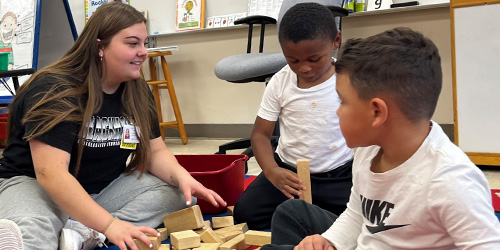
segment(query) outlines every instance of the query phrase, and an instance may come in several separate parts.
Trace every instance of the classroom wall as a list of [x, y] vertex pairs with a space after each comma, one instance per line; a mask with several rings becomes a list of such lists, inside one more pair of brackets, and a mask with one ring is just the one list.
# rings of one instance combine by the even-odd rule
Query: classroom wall
[[453, 107], [452, 84], [452, 69], [451, 46], [451, 34], [450, 13], [448, 4], [441, 7], [400, 12], [389, 12], [384, 14], [370, 15], [353, 15], [343, 19], [343, 39], [359, 37], [365, 37], [379, 33], [389, 29], [401, 26], [409, 27], [413, 29], [421, 32], [435, 43], [438, 48], [440, 54], [443, 74], [443, 87], [433, 119], [438, 123], [443, 124], [453, 124]]
[[[214, 130], [219, 131], [216, 137], [243, 137], [249, 134], [256, 115], [265, 86], [264, 83], [256, 83], [234, 84], [216, 78], [213, 72], [216, 63], [222, 58], [241, 53], [246, 53], [247, 28], [222, 28], [218, 29], [165, 34], [156, 36], [158, 46], [166, 46], [175, 45], [179, 46], [179, 50], [166, 58], [170, 68], [184, 122], [187, 128], [188, 136], [203, 136], [212, 137]], [[398, 26], [407, 26], [422, 32], [436, 43], [441, 53], [443, 69], [443, 88], [436, 112], [433, 119], [440, 124], [453, 124], [453, 119], [451, 79], [451, 49], [449, 7], [402, 12], [395, 12], [376, 15], [353, 16], [343, 19], [343, 39], [354, 37], [365, 37]], [[276, 52], [280, 50], [276, 35], [276, 26], [266, 28], [265, 52]], [[84, 8], [82, 0], [70, 0], [77, 28], [80, 32], [83, 26]], [[170, 107], [167, 93], [163, 93], [163, 116], [173, 120], [173, 115]], [[221, 15], [233, 13], [224, 11], [225, 5], [221, 8], [217, 8], [217, 14], [211, 14], [207, 3], [207, 15]], [[221, 3], [225, 1], [229, 3], [234, 0], [209, 0], [208, 3], [215, 1]], [[235, 13], [247, 7], [241, 5], [239, 9], [231, 9]], [[172, 14], [171, 10], [165, 9], [165, 17]], [[146, 0], [154, 2], [175, 2], [171, 1]], [[258, 34], [260, 29], [256, 29], [253, 34]], [[254, 43], [256, 48], [258, 43], [256, 37]], [[177, 131], [170, 133], [166, 133], [175, 136]], [[152, 19], [153, 12], [149, 11]], [[174, 16], [167, 19], [174, 20]], [[136, 1], [132, 0], [132, 6]]]

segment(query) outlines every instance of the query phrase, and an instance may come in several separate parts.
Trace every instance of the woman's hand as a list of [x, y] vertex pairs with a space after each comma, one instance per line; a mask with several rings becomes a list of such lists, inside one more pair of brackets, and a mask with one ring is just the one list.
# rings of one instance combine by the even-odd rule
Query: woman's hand
[[307, 188], [302, 184], [302, 180], [298, 178], [297, 174], [289, 170], [275, 166], [277, 167], [268, 168], [264, 173], [267, 179], [279, 190], [287, 197], [294, 200], [294, 196], [301, 196], [301, 190], [305, 190]]
[[150, 246], [152, 243], [146, 234], [146, 233], [154, 235], [160, 236], [158, 232], [154, 229], [146, 226], [136, 226], [128, 222], [117, 219], [115, 219], [108, 227], [104, 233], [108, 240], [116, 245], [122, 250], [127, 250], [127, 246], [132, 250], [139, 250], [133, 239], [137, 239], [145, 243], [145, 245]]
[[310, 236], [308, 236], [301, 241], [298, 245], [294, 247], [294, 250], [336, 250], [336, 248], [332, 246], [330, 242], [325, 238], [317, 234]]
[[186, 205], [190, 206], [192, 203], [192, 196], [206, 200], [212, 204], [213, 206], [218, 207], [221, 205], [224, 207], [228, 204], [214, 191], [205, 187], [199, 182], [193, 178], [190, 174], [186, 172], [187, 173], [179, 177], [179, 187], [183, 193], [185, 197], [186, 201]]

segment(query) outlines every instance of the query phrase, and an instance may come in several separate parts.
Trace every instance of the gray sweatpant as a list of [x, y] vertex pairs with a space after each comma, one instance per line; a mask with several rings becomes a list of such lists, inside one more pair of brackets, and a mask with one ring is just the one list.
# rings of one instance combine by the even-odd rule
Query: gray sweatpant
[[[57, 249], [60, 233], [69, 216], [57, 206], [45, 192], [34, 178], [23, 176], [18, 176], [8, 179], [0, 179], [0, 219], [8, 219], [13, 221], [20, 227], [23, 238], [23, 245], [25, 250], [38, 249]], [[177, 187], [173, 187], [154, 176], [146, 173], [138, 180], [139, 170], [130, 175], [121, 175], [98, 194], [91, 195], [96, 202], [118, 219], [130, 222], [135, 225], [143, 225], [155, 228], [161, 224], [163, 215], [177, 211], [186, 207], [183, 194]], [[193, 196], [193, 205], [195, 201]]]

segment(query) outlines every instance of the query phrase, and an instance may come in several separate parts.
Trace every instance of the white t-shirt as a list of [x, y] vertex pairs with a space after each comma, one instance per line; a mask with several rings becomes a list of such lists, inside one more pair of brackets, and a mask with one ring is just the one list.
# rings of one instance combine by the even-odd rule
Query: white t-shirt
[[353, 187], [347, 209], [322, 236], [334, 244], [338, 250], [353, 249], [388, 249], [482, 249], [487, 250], [500, 249], [500, 224], [492, 208], [490, 188], [484, 175], [469, 159], [462, 150], [450, 141], [437, 123], [433, 122], [431, 132], [413, 156], [396, 168], [383, 173], [375, 173], [370, 170], [372, 160], [377, 154], [380, 148], [376, 146], [359, 148], [356, 152], [353, 168]]
[[297, 86], [297, 76], [287, 65], [272, 77], [266, 88], [258, 114], [260, 118], [270, 121], [277, 121], [279, 117], [280, 137], [276, 152], [284, 162], [292, 166], [296, 166], [296, 161], [303, 158], [310, 159], [310, 173], [323, 173], [334, 169], [352, 159], [354, 153], [347, 146], [340, 130], [339, 121], [336, 111], [340, 103], [336, 90], [336, 74], [323, 83], [307, 89], [302, 89]]

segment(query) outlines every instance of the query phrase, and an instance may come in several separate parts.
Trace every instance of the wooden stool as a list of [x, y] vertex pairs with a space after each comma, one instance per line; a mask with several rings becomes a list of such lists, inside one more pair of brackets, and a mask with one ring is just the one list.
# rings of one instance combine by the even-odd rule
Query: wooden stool
[[[149, 64], [151, 80], [146, 82], [151, 86], [152, 86], [152, 90], [156, 104], [162, 139], [166, 138], [165, 137], [164, 127], [178, 129], [180, 134], [181, 139], [183, 144], [187, 144], [188, 140], [185, 128], [179, 107], [170, 73], [169, 68], [164, 56], [168, 55], [172, 55], [172, 51], [162, 51], [160, 52], [148, 52]], [[163, 121], [159, 89], [167, 89], [169, 94], [176, 121]], [[158, 80], [156, 66], [154, 62], [154, 57], [160, 57], [161, 61], [161, 65], [163, 72], [165, 80]]]

